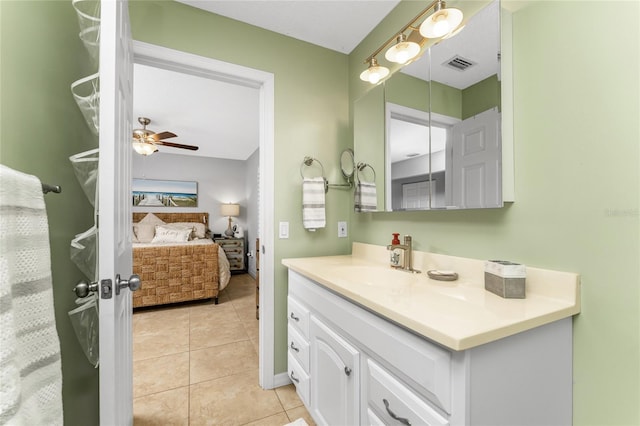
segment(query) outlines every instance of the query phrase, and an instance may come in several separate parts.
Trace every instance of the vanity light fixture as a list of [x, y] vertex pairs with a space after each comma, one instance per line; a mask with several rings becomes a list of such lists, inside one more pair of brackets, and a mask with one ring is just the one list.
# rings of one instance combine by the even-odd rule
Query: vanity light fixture
[[[364, 62], [369, 65], [367, 70], [360, 74], [360, 80], [376, 84], [390, 74], [389, 69], [378, 64], [376, 57], [380, 52], [392, 42], [397, 42], [385, 52], [385, 58], [389, 61], [404, 65], [420, 55], [421, 49], [428, 39], [441, 38], [454, 35], [460, 31], [459, 27], [463, 19], [463, 13], [457, 8], [447, 8], [444, 0], [435, 0], [399, 31], [371, 54]], [[417, 22], [433, 9], [432, 14], [417, 27]], [[405, 33], [410, 29], [409, 36]]]
[[360, 80], [367, 81], [373, 84], [376, 84], [387, 76], [390, 72], [388, 68], [379, 65], [375, 57], [371, 57], [368, 62], [369, 62], [369, 66], [367, 70], [363, 71], [360, 75]]

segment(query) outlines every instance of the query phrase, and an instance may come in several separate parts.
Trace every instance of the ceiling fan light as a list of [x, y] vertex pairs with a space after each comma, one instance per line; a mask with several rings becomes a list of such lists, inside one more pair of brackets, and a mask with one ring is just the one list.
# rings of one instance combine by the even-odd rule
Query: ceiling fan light
[[133, 148], [138, 154], [146, 156], [150, 155], [157, 151], [157, 148], [153, 144], [146, 142], [142, 142], [135, 140], [134, 140], [132, 144]]
[[376, 58], [371, 58], [370, 65], [367, 70], [363, 71], [360, 75], [360, 79], [364, 81], [368, 82], [372, 84], [376, 84], [383, 79], [389, 74], [389, 69], [383, 66], [378, 65]]
[[452, 32], [459, 26], [463, 19], [463, 14], [459, 9], [453, 8], [446, 8], [446, 4], [442, 1], [436, 5], [434, 13], [427, 18], [420, 26], [420, 33], [423, 37], [430, 38], [437, 38], [442, 37]]
[[407, 41], [406, 35], [400, 34], [397, 39], [397, 43], [388, 49], [385, 54], [385, 58], [391, 62], [402, 64], [406, 63], [417, 56], [420, 52], [420, 47], [417, 43], [413, 42]]

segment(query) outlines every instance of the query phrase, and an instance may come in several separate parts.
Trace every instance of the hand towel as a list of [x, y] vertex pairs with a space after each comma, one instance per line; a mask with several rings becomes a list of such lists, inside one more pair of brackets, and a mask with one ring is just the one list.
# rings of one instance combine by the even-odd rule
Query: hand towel
[[376, 186], [374, 182], [358, 181], [356, 184], [354, 199], [355, 212], [366, 212], [377, 211], [377, 201]]
[[62, 383], [60, 345], [55, 323], [51, 274], [48, 224], [41, 183], [37, 178], [0, 165], [0, 258], [0, 424], [41, 425], [63, 425], [62, 396]]
[[313, 178], [304, 178], [302, 185], [302, 196], [303, 224], [304, 228], [310, 231], [314, 231], [319, 228], [324, 228], [326, 224], [325, 211], [325, 181], [323, 177], [317, 177]]

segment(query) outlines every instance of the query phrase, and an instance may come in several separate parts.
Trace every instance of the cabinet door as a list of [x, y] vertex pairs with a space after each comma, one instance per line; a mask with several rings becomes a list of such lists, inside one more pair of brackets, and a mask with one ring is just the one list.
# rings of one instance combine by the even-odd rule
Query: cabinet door
[[359, 425], [359, 353], [354, 347], [319, 320], [312, 316], [310, 325], [311, 367], [311, 409], [314, 420], [321, 425]]

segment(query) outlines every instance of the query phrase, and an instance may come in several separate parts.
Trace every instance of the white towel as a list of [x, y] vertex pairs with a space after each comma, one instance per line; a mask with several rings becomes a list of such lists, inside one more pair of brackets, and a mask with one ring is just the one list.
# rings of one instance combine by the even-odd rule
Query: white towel
[[51, 274], [48, 224], [41, 183], [37, 178], [0, 165], [0, 258], [0, 424], [33, 425], [63, 425], [61, 360], [59, 339], [56, 331]]
[[356, 184], [354, 199], [355, 212], [366, 212], [377, 211], [377, 201], [376, 186], [374, 182], [358, 181]]
[[302, 185], [302, 196], [303, 224], [304, 228], [310, 231], [314, 231], [319, 228], [324, 228], [326, 224], [325, 211], [325, 181], [323, 177], [318, 177], [314, 178], [304, 178]]

